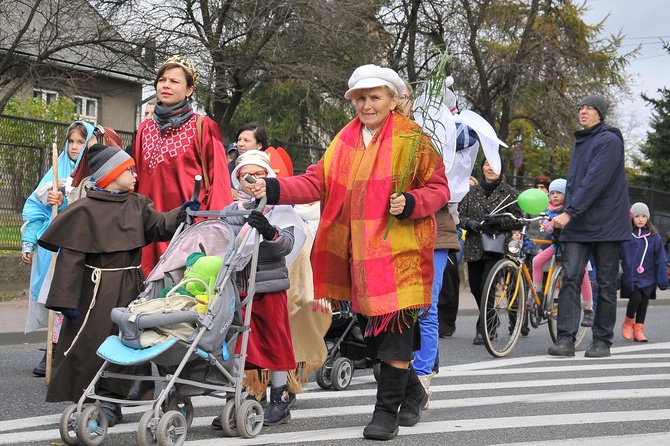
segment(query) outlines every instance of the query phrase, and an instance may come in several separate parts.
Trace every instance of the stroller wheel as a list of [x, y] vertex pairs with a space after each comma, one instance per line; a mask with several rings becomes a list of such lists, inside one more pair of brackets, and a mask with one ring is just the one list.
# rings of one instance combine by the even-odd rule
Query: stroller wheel
[[[139, 421], [137, 435], [137, 439], [139, 446], [153, 446], [157, 445], [156, 433], [157, 425], [159, 419], [154, 418], [154, 410], [150, 409], [143, 414]], [[161, 410], [159, 416], [164, 415]]]
[[238, 435], [237, 429], [235, 407], [235, 399], [231, 397], [225, 404], [222, 411], [221, 418], [221, 427], [225, 435], [229, 437], [234, 437]]
[[381, 363], [376, 363], [373, 367], [373, 375], [376, 381], [379, 381], [379, 379], [381, 371]]
[[316, 381], [319, 386], [323, 389], [327, 390], [331, 388], [332, 384], [331, 375], [332, 377], [333, 362], [333, 358], [327, 357], [323, 365], [316, 372]]
[[77, 434], [82, 443], [86, 446], [98, 446], [103, 442], [106, 436], [108, 427], [108, 419], [107, 415], [101, 407], [97, 405], [91, 405], [82, 411], [77, 428]]
[[341, 357], [334, 361], [331, 373], [331, 378], [332, 386], [334, 389], [339, 391], [344, 390], [350, 385], [353, 375], [354, 367], [353, 361], [350, 359], [345, 357]]
[[240, 407], [237, 413], [237, 429], [241, 437], [248, 439], [256, 437], [262, 429], [264, 420], [264, 414], [262, 406], [257, 400], [245, 400]]
[[181, 413], [184, 417], [186, 421], [188, 429], [190, 428], [194, 417], [194, 412], [193, 405], [190, 398], [182, 395], [178, 395], [172, 398], [171, 398], [168, 404], [168, 410], [175, 410]]
[[176, 410], [165, 413], [160, 419], [157, 429], [157, 442], [159, 446], [182, 446], [185, 442], [187, 431], [186, 421], [183, 415]]
[[77, 412], [77, 404], [72, 404], [66, 408], [61, 417], [59, 423], [59, 431], [61, 438], [66, 445], [71, 446], [77, 446], [81, 444], [81, 442], [76, 432], [78, 416]]

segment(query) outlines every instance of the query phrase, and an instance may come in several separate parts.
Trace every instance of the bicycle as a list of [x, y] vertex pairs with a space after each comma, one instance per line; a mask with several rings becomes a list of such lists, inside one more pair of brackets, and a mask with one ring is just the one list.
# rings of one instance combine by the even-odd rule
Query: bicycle
[[[480, 323], [486, 349], [493, 357], [504, 357], [513, 349], [519, 337], [527, 308], [530, 325], [536, 328], [547, 321], [552, 342], [556, 342], [557, 336], [558, 295], [562, 282], [562, 265], [556, 255], [552, 256], [548, 277], [544, 289], [543, 296], [538, 295], [533, 286], [532, 274], [525, 262], [526, 254], [523, 248], [528, 226], [531, 222], [546, 219], [545, 213], [533, 218], [518, 217], [510, 213], [504, 213], [487, 216], [492, 217], [504, 216], [509, 217], [523, 224], [520, 240], [510, 240], [505, 247], [504, 257], [495, 264], [488, 275], [483, 287]], [[586, 334], [587, 328], [580, 326], [574, 345], [580, 344]]]

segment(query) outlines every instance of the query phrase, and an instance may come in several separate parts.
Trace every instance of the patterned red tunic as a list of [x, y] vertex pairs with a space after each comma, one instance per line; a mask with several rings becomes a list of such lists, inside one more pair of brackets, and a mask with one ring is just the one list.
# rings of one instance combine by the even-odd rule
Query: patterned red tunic
[[[133, 157], [136, 163], [138, 181], [136, 192], [147, 196], [154, 201], [156, 209], [164, 212], [178, 207], [191, 198], [194, 182], [194, 176], [198, 174], [202, 175], [202, 164], [196, 143], [196, 122], [198, 114], [194, 114], [188, 121], [178, 128], [169, 127], [165, 135], [161, 135], [158, 125], [153, 119], [142, 122], [139, 128], [133, 149]], [[202, 122], [202, 149], [205, 167], [210, 181], [209, 191], [205, 197], [204, 184], [200, 195], [201, 209], [221, 209], [232, 201], [230, 182], [225, 150], [221, 138], [220, 130], [215, 122], [206, 116]], [[146, 276], [151, 271], [166, 248], [167, 242], [151, 243], [142, 250], [142, 266]]]

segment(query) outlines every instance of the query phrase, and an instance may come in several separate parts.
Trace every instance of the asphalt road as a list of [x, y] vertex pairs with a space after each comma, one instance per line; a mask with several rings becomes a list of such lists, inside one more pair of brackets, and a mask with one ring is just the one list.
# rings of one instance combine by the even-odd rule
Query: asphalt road
[[[475, 316], [459, 317], [457, 330], [453, 338], [440, 340], [441, 371], [432, 382], [433, 398], [420, 423], [413, 428], [401, 428], [399, 436], [391, 442], [395, 445], [434, 444], [463, 445], [562, 445], [583, 444], [600, 446], [670, 444], [670, 323], [670, 305], [653, 305], [649, 311], [646, 332], [652, 343], [638, 344], [623, 340], [617, 330], [611, 358], [593, 359], [582, 357], [587, 343], [579, 347], [576, 358], [553, 358], [546, 355], [550, 340], [546, 325], [532, 331], [527, 338], [522, 338], [509, 356], [501, 359], [492, 358], [482, 346], [473, 346]], [[220, 401], [209, 397], [194, 397], [195, 421], [188, 433], [187, 445], [252, 445], [256, 444], [361, 445], [371, 443], [362, 438], [362, 429], [370, 419], [375, 399], [375, 382], [370, 369], [355, 371], [351, 385], [345, 391], [323, 390], [311, 382], [306, 392], [299, 395], [289, 423], [274, 427], [267, 427], [254, 439], [224, 438], [222, 432], [214, 430], [208, 425], [221, 409]], [[0, 445], [61, 445], [58, 430], [58, 420], [67, 403], [44, 403], [45, 380], [31, 376], [31, 370], [40, 358], [39, 344], [0, 345], [0, 402]], [[147, 406], [124, 409], [124, 422], [110, 429], [103, 444], [121, 446], [136, 444], [137, 422]], [[623, 309], [619, 308], [618, 319], [623, 320]]]

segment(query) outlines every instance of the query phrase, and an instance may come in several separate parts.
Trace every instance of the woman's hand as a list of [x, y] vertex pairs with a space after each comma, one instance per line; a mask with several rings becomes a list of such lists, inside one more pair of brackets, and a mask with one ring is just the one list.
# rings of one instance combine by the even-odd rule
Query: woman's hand
[[21, 259], [24, 264], [29, 265], [31, 264], [32, 255], [31, 252], [26, 252], [22, 253]]
[[258, 178], [254, 184], [253, 182], [253, 186], [252, 189], [254, 198], [259, 199], [260, 199], [266, 196], [266, 183], [264, 179], [260, 178]]
[[59, 190], [60, 191], [55, 191], [51, 190], [49, 192], [47, 204], [51, 206], [57, 205], [59, 207], [63, 204], [64, 200], [63, 197], [63, 193]]
[[403, 213], [406, 204], [406, 200], [405, 196], [401, 193], [402, 194], [393, 193], [390, 198], [390, 214], [396, 216], [394, 215], [399, 215]]

